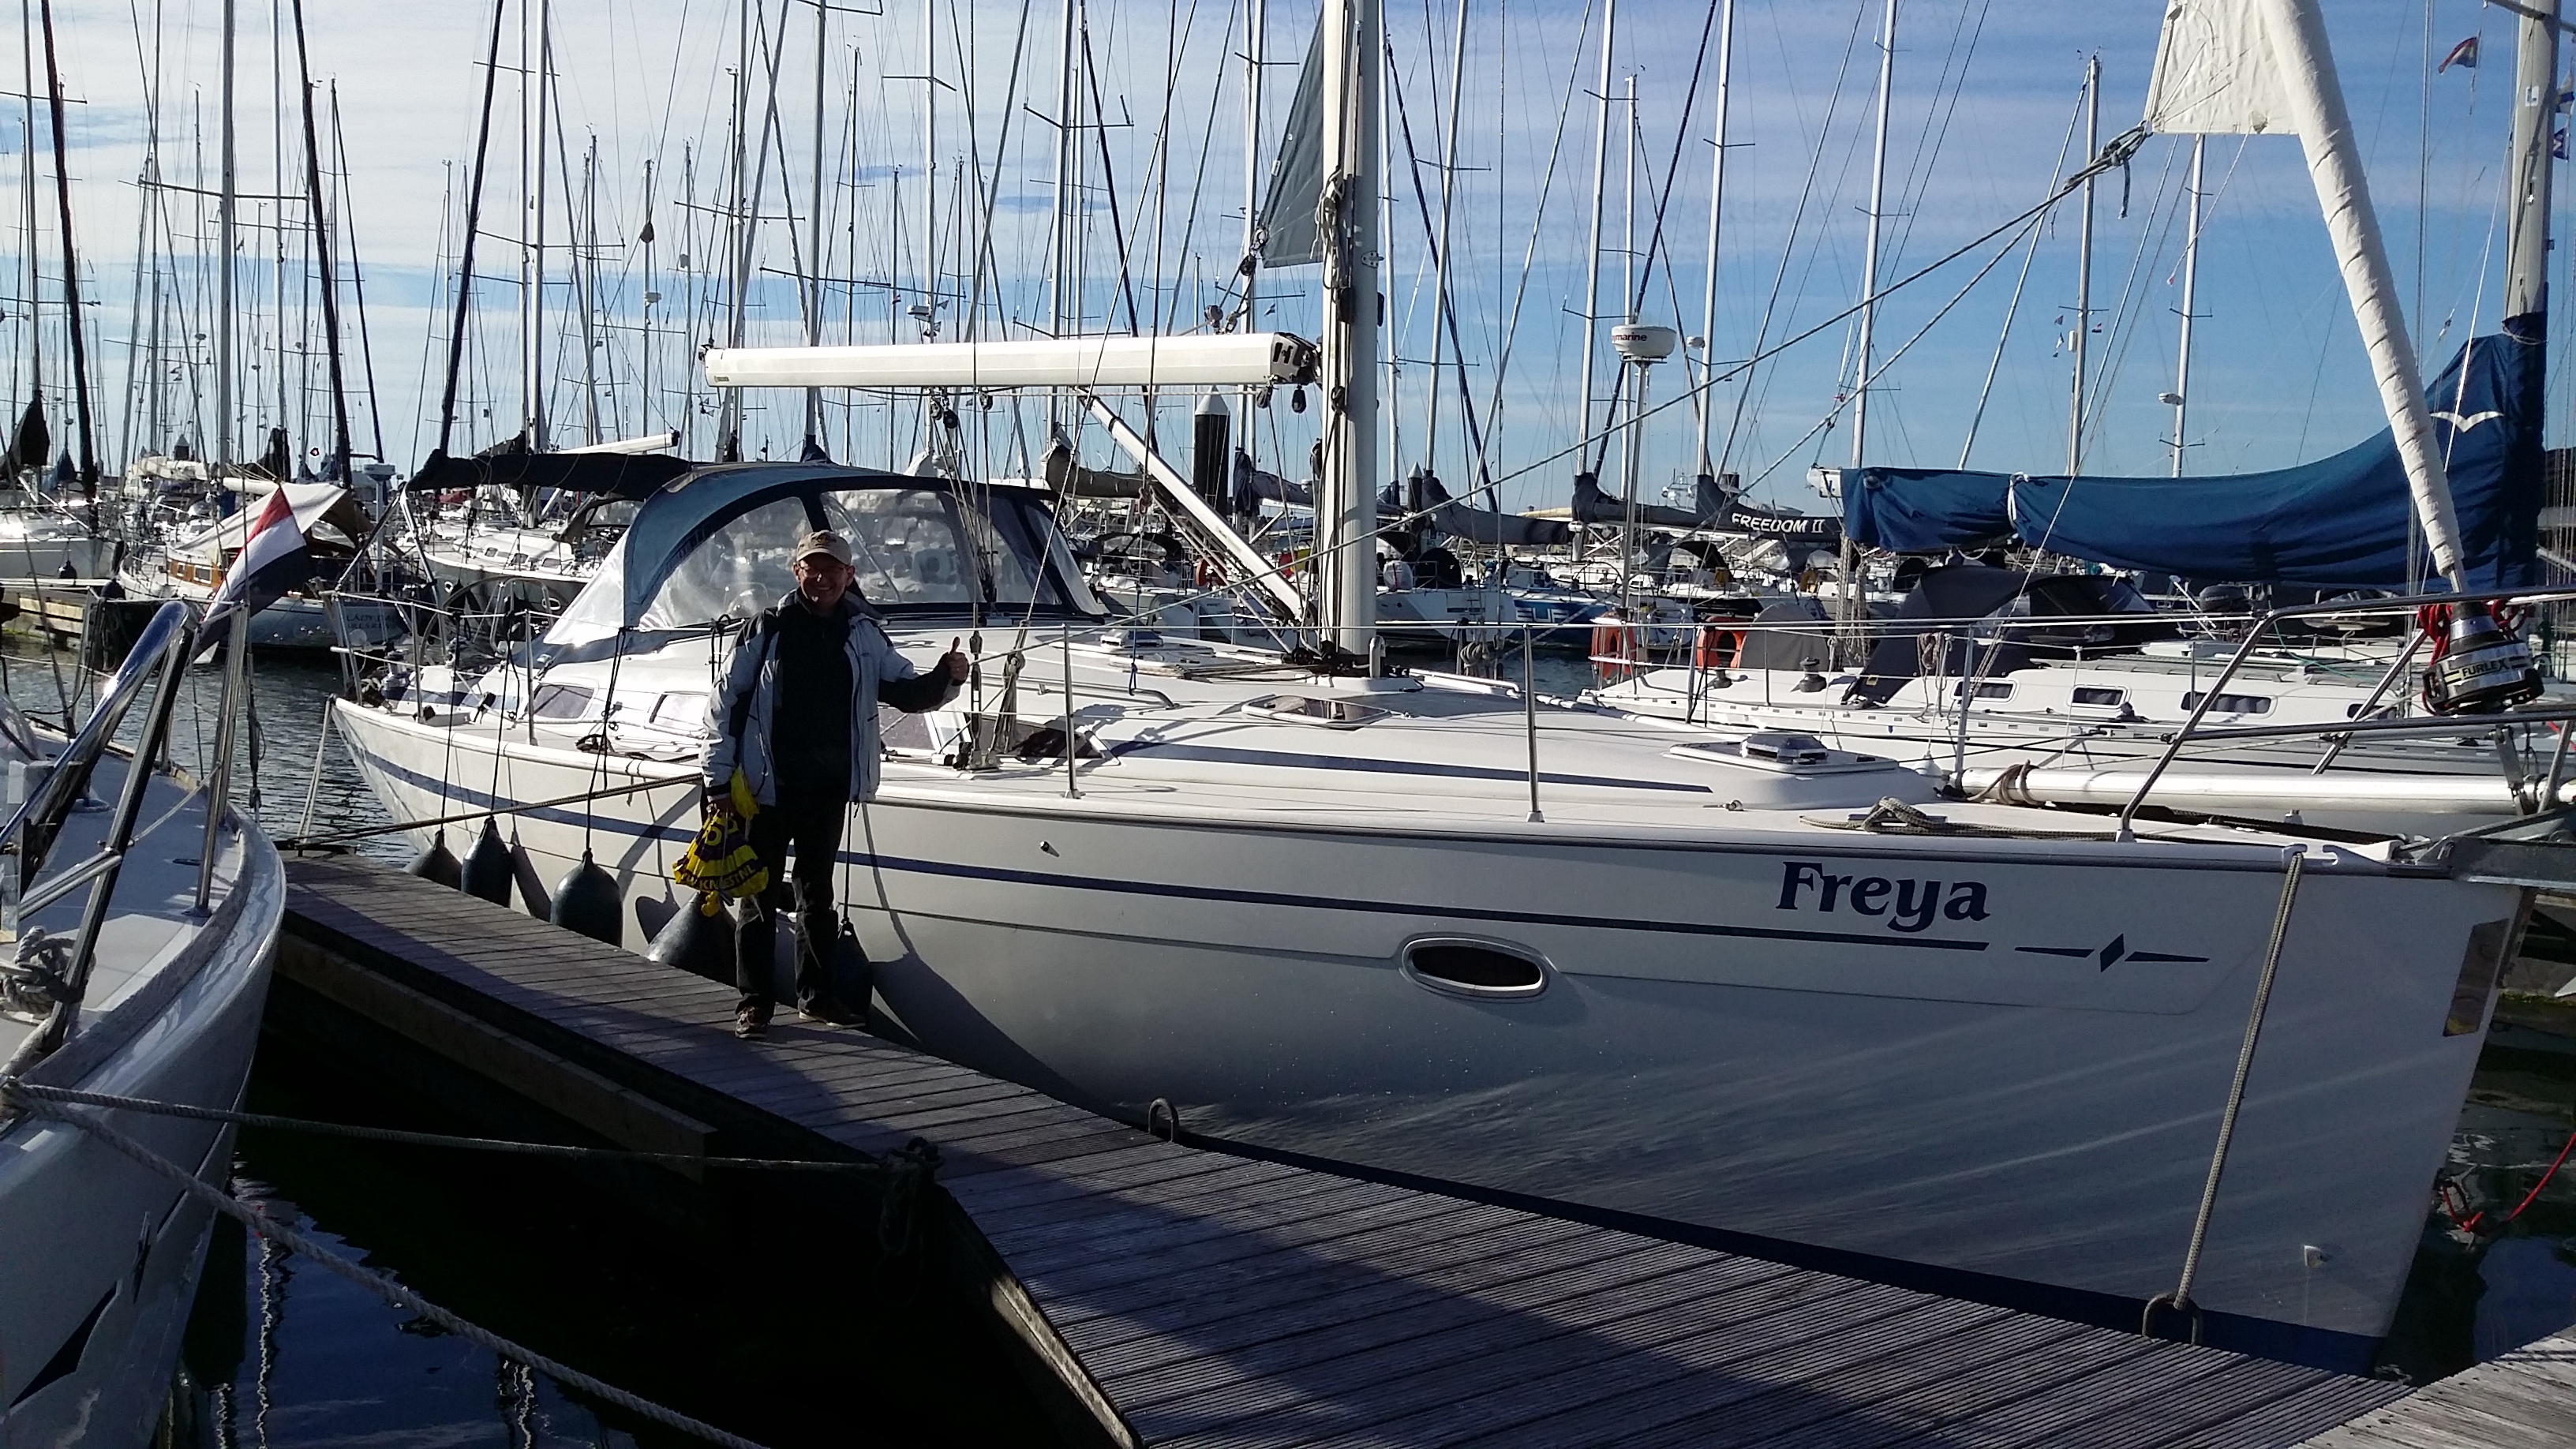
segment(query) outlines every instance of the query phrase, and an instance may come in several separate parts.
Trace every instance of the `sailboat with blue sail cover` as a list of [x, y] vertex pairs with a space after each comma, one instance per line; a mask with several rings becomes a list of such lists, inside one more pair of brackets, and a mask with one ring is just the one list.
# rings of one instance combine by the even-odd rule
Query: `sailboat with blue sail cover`
[[[2421, 664], [2425, 641], [2381, 638], [2408, 621], [2389, 610], [2259, 652], [2222, 691], [2210, 688], [2235, 641], [2186, 636], [2108, 569], [2187, 584], [2266, 585], [2285, 595], [2400, 595], [2420, 590], [2432, 568], [2394, 424], [2338, 453], [2291, 467], [2238, 475], [2123, 477], [1869, 466], [1838, 470], [1845, 531], [1855, 546], [1934, 560], [2018, 549], [2092, 566], [2081, 572], [1936, 565], [1864, 653], [1830, 674], [1826, 631], [1751, 632], [1687, 663], [1614, 672], [1587, 697], [1604, 706], [1695, 723], [1800, 730], [1841, 746], [1914, 761], [1970, 792], [2000, 787], [2023, 801], [2115, 807], [2133, 796], [2176, 728], [2199, 711], [2212, 725], [2285, 729], [2424, 712], [2399, 655]], [[2454, 524], [2456, 583], [2474, 590], [2532, 590], [2546, 583], [2537, 548], [2543, 503], [2548, 179], [2545, 161], [2518, 199], [2508, 251], [2507, 316], [2495, 332], [2470, 339], [2421, 392], [2424, 450], [2441, 461]], [[2298, 732], [2205, 744], [2158, 780], [2159, 798], [2195, 809], [2415, 832], [2475, 827], [2569, 797], [2542, 774], [2556, 737], [2543, 725], [2510, 726], [2502, 760], [2489, 741], [2332, 741]], [[2512, 140], [2518, 162], [2548, 139], [2531, 121]]]

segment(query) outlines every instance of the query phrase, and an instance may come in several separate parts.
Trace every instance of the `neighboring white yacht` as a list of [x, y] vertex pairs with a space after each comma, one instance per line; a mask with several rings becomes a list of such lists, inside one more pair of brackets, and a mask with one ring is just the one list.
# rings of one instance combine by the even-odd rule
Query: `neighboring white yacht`
[[[183, 604], [158, 613], [80, 734], [69, 742], [37, 737], [0, 704], [0, 748], [12, 789], [0, 926], [11, 938], [0, 981], [0, 1076], [30, 1084], [230, 1110], [240, 1104], [257, 1038], [285, 890], [280, 860], [260, 831], [234, 812], [209, 837], [206, 795], [161, 770], [135, 776], [133, 758], [106, 752], [107, 740], [139, 714], [143, 759], [163, 741], [190, 642]], [[147, 1442], [167, 1397], [207, 1240], [210, 1213], [175, 1184], [78, 1129], [0, 1100], [0, 1241], [8, 1245], [0, 1285], [0, 1443], [58, 1449], [129, 1449]], [[214, 1123], [114, 1112], [109, 1125], [214, 1184], [230, 1182], [232, 1129]]]
[[[203, 524], [129, 559], [118, 574], [123, 586], [142, 598], [177, 598], [203, 605], [218, 592], [242, 549], [258, 500], [273, 488], [283, 488], [299, 518], [304, 520], [317, 583], [339, 576], [369, 531], [346, 490], [332, 484], [245, 482], [243, 506], [226, 518]], [[258, 612], [249, 621], [250, 646], [259, 650], [326, 651], [338, 646], [373, 648], [402, 639], [407, 632], [404, 611], [392, 603], [317, 587], [295, 590]]]

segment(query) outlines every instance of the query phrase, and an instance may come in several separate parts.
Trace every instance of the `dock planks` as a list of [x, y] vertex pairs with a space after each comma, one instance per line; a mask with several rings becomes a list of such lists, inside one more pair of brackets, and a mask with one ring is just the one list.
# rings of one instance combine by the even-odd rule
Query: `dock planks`
[[[1032, 1091], [861, 1033], [781, 1021], [758, 1043], [731, 1038], [732, 990], [411, 877], [347, 859], [294, 861], [280, 974], [346, 1003], [353, 971], [461, 1012], [687, 1120], [767, 1151], [886, 1151], [918, 1135], [939, 1144], [953, 1227], [992, 1270], [987, 1299], [1071, 1427], [1102, 1443], [1229, 1449], [1300, 1445], [1797, 1445], [1828, 1449], [1907, 1444], [2372, 1449], [2436, 1442], [2369, 1426], [2427, 1411], [2443, 1387], [2407, 1399], [2398, 1386], [2084, 1326], [1377, 1182], [1167, 1143]], [[2498, 1420], [2535, 1391], [2576, 1402], [2576, 1344], [2561, 1339], [2557, 1357], [2459, 1413]], [[2576, 1443], [2576, 1428], [2549, 1438], [2439, 1439], [2439, 1443]]]
[[2576, 1444], [2576, 1329], [2529, 1345], [2435, 1383], [2406, 1398], [2370, 1412], [2308, 1441], [2301, 1449], [2449, 1449], [2463, 1445], [2491, 1446], [2495, 1449], [2563, 1449]]

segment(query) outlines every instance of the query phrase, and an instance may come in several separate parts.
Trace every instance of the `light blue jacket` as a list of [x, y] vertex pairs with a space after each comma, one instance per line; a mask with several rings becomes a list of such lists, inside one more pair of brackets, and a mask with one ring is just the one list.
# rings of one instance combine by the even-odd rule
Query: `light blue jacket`
[[[765, 807], [777, 804], [777, 784], [772, 739], [779, 684], [775, 646], [782, 609], [805, 607], [793, 591], [754, 621], [732, 652], [720, 690], [710, 699], [707, 746], [701, 774], [710, 793], [726, 790], [736, 768], [741, 769], [756, 800]], [[914, 679], [919, 671], [894, 646], [879, 622], [853, 592], [844, 596], [839, 609], [849, 622], [846, 650], [853, 684], [849, 800], [860, 803], [872, 799], [879, 781], [879, 688], [883, 682]], [[956, 685], [948, 683], [937, 701], [955, 697]]]

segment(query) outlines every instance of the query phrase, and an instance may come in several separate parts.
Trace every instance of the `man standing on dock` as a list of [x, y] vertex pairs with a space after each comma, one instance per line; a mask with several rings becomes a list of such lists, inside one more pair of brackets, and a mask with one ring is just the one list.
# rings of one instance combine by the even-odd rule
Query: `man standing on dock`
[[788, 908], [787, 855], [792, 844], [800, 920], [795, 983], [800, 1015], [809, 1021], [859, 1025], [866, 1002], [844, 1003], [832, 994], [823, 970], [841, 935], [830, 886], [850, 805], [872, 799], [879, 775], [878, 705], [921, 713], [949, 701], [969, 675], [969, 660], [954, 648], [926, 675], [900, 654], [854, 586], [853, 551], [842, 535], [825, 529], [802, 537], [792, 558], [796, 589], [756, 619], [735, 648], [710, 712], [710, 741], [702, 768], [707, 811], [727, 800], [737, 771], [759, 807], [749, 820], [748, 842], [767, 870], [768, 885], [744, 904], [736, 942], [737, 1036], [764, 1036], [773, 1010], [770, 982], [778, 916]]

